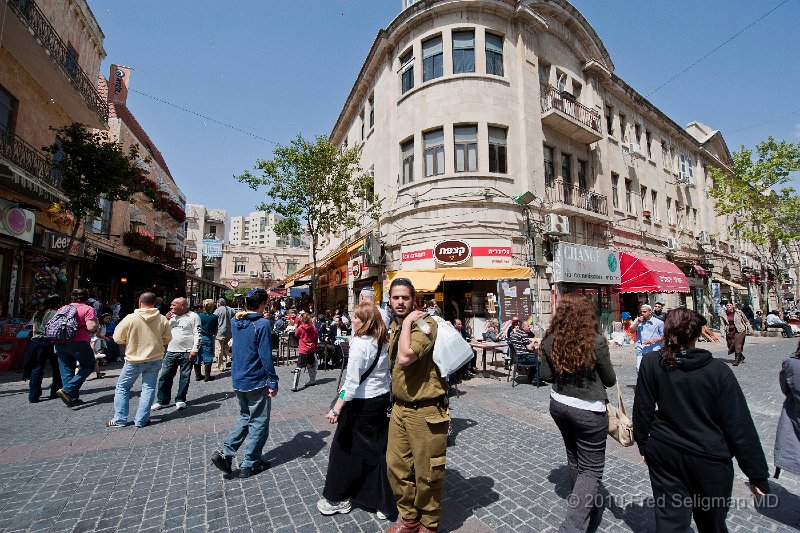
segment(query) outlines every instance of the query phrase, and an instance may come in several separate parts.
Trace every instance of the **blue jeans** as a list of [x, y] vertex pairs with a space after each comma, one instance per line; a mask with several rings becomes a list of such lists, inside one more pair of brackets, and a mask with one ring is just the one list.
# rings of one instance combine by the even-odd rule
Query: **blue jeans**
[[[70, 398], [74, 400], [78, 398], [80, 389], [82, 385], [87, 378], [95, 369], [95, 360], [94, 353], [88, 341], [78, 341], [55, 344], [55, 350], [58, 357], [60, 371], [63, 385], [62, 389]], [[77, 364], [81, 365], [79, 371], [75, 375], [75, 369]]]
[[122, 425], [127, 424], [129, 408], [130, 390], [140, 375], [142, 376], [142, 388], [138, 407], [134, 421], [137, 426], [142, 426], [149, 420], [151, 407], [155, 396], [155, 388], [162, 361], [158, 360], [141, 363], [125, 363], [120, 374], [115, 391], [114, 402], [115, 415], [112, 422]]
[[248, 443], [245, 449], [245, 456], [239, 467], [246, 468], [251, 467], [261, 459], [262, 451], [268, 437], [271, 406], [271, 399], [268, 395], [268, 388], [266, 387], [245, 392], [235, 391], [239, 405], [240, 417], [226, 438], [222, 446], [222, 453], [226, 456], [233, 457], [249, 435]]
[[192, 362], [189, 358], [189, 352], [175, 352], [167, 351], [165, 355], [161, 369], [161, 374], [158, 380], [157, 397], [158, 403], [162, 405], [168, 405], [170, 400], [171, 390], [176, 372], [180, 369], [179, 383], [175, 401], [186, 401], [192, 368]]

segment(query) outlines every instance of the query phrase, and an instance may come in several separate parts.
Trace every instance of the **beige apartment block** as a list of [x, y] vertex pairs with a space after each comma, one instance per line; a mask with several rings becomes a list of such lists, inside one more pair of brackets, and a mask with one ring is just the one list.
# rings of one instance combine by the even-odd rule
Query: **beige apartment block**
[[[563, 0], [425, 0], [409, 3], [387, 28], [379, 31], [329, 137], [334, 144], [362, 148], [361, 166], [375, 176], [375, 192], [383, 201], [380, 222], [331, 238], [321, 258], [368, 234], [377, 235], [383, 244], [383, 266], [388, 277], [414, 268], [404, 257], [404, 250], [431, 248], [426, 243], [455, 239], [474, 241], [501, 239], [511, 247], [512, 266], [529, 267], [535, 319], [544, 326], [555, 303], [563, 292], [581, 291], [598, 304], [598, 316], [608, 330], [641, 301], [666, 300], [668, 308], [682, 304], [708, 314], [712, 308], [712, 280], [720, 284], [722, 296], [742, 300], [758, 294], [747, 281], [747, 273], [758, 269], [758, 259], [728, 231], [729, 223], [714, 213], [707, 167], [728, 168], [731, 156], [721, 133], [698, 121], [682, 128], [616, 74], [613, 61], [593, 27], [574, 6]], [[680, 269], [691, 289], [688, 293], [657, 292], [627, 293], [611, 284], [575, 284], [554, 278], [553, 254], [561, 241], [604, 251], [667, 259]], [[458, 299], [488, 285], [455, 280], [448, 295], [447, 273], [436, 294]]]
[[226, 210], [208, 208], [204, 205], [196, 204], [187, 204], [186, 241], [187, 252], [191, 252], [194, 259], [191, 266], [196, 274], [207, 280], [220, 281], [222, 276], [223, 246], [225, 242], [228, 225], [228, 216]]
[[270, 287], [275, 285], [277, 281], [295, 273], [306, 265], [309, 261], [309, 250], [305, 247], [281, 247], [239, 244], [225, 244], [222, 261], [222, 282], [227, 283], [234, 279], [239, 281], [241, 287]]
[[283, 218], [279, 214], [257, 211], [244, 216], [232, 217], [230, 223], [229, 244], [234, 245], [246, 245], [272, 247], [300, 246], [305, 245], [306, 241], [295, 236], [280, 236], [275, 231], [275, 224]]

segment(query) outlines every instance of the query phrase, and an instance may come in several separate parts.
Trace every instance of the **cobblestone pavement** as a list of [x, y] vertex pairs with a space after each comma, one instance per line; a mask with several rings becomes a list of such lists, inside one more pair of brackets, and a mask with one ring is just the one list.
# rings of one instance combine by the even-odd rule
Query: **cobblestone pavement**
[[[70, 410], [57, 400], [28, 405], [25, 385], [15, 373], [0, 375], [0, 531], [120, 531], [274, 531], [278, 532], [383, 531], [389, 524], [360, 508], [349, 514], [323, 518], [314, 507], [323, 486], [333, 428], [323, 417], [334, 391], [338, 370], [320, 371], [320, 385], [294, 393], [288, 392], [289, 367], [279, 366], [282, 389], [273, 404], [270, 434], [265, 453], [273, 468], [248, 480], [226, 479], [209, 462], [210, 455], [235, 420], [236, 405], [227, 373], [210, 383], [191, 383], [188, 409], [179, 412], [171, 409], [156, 412], [149, 427], [107, 430], [102, 425], [111, 415], [118, 365], [103, 379], [87, 381], [82, 392], [86, 405]], [[490, 378], [475, 378], [459, 385], [459, 396], [451, 402], [455, 443], [449, 448], [441, 530], [466, 532], [555, 531], [563, 517], [568, 490], [563, 443], [548, 413], [548, 389], [523, 384], [513, 388], [499, 371]], [[623, 448], [609, 439], [602, 497], [606, 504], [597, 532], [653, 531], [649, 478], [635, 448]], [[776, 381], [780, 362], [796, 345], [794, 340], [759, 338], [746, 342], [747, 363], [735, 369], [746, 395], [770, 463], [777, 419], [783, 401]], [[800, 479], [787, 473], [771, 484], [779, 502], [774, 509], [754, 509], [741, 473], [737, 468], [734, 495], [741, 508], [731, 510], [728, 522], [731, 531], [783, 531], [800, 529]], [[635, 378], [632, 348], [612, 349], [612, 357], [630, 410]], [[713, 345], [716, 356], [726, 357], [721, 344]], [[131, 411], [139, 400], [136, 386]]]

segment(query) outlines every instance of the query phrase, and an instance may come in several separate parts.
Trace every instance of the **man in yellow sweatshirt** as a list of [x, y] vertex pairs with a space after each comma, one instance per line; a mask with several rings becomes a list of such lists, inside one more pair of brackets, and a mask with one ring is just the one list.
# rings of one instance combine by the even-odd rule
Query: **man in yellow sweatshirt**
[[140, 375], [142, 376], [142, 390], [136, 415], [134, 420], [136, 427], [140, 428], [148, 424], [151, 408], [155, 395], [155, 388], [165, 351], [165, 346], [171, 341], [171, 332], [166, 318], [155, 308], [156, 296], [150, 292], [144, 292], [139, 298], [139, 308], [124, 318], [115, 329], [113, 337], [116, 343], [125, 346], [125, 363], [119, 377], [115, 392], [114, 403], [115, 417], [105, 423], [107, 428], [121, 428], [127, 425], [129, 406], [130, 390]]

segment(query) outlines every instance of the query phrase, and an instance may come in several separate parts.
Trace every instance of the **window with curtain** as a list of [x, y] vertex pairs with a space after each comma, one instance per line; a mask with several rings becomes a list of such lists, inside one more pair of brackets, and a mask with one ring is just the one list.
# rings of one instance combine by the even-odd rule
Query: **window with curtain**
[[372, 128], [374, 127], [375, 119], [374, 94], [369, 98], [368, 102], [369, 108], [369, 127]]
[[402, 175], [402, 183], [405, 184], [413, 182], [414, 151], [414, 143], [413, 138], [401, 145]]
[[635, 206], [633, 202], [633, 185], [632, 180], [626, 178], [625, 182], [626, 196], [626, 211], [629, 213], [634, 213]]
[[584, 190], [588, 189], [588, 186], [586, 174], [587, 166], [587, 162], [582, 160], [578, 160], [578, 184], [580, 188]]
[[504, 76], [503, 65], [503, 38], [497, 35], [486, 33], [486, 70], [487, 74], [491, 74], [499, 76]]
[[443, 76], [443, 45], [441, 35], [427, 40], [422, 43], [423, 57], [423, 81], [427, 81]]
[[544, 146], [543, 150], [544, 152], [544, 162], [545, 182], [546, 187], [551, 187], [555, 179], [554, 166], [554, 150], [552, 147]]
[[612, 204], [614, 208], [619, 208], [619, 175], [614, 173], [611, 174], [612, 184]]
[[561, 176], [565, 187], [572, 187], [572, 156], [569, 154], [561, 154]]
[[439, 175], [444, 173], [444, 134], [442, 128], [436, 130], [430, 131], [423, 134], [424, 161], [425, 165], [425, 176], [428, 177], [435, 175]]
[[454, 127], [455, 161], [455, 167], [457, 172], [473, 172], [477, 171], [477, 125], [459, 126]]
[[658, 205], [658, 196], [657, 191], [651, 190], [651, 204], [652, 218], [657, 221], [659, 220]]
[[452, 33], [453, 47], [453, 74], [475, 72], [475, 33], [472, 29], [467, 31], [457, 31]]
[[489, 143], [489, 172], [507, 173], [507, 130], [503, 128], [493, 127], [488, 127]]
[[414, 87], [414, 70], [413, 65], [414, 59], [413, 54], [413, 50], [409, 50], [400, 58], [401, 70], [401, 86], [402, 94], [410, 90]]
[[648, 190], [646, 186], [641, 186], [640, 188], [641, 206], [642, 212], [648, 210], [647, 205], [647, 194]]

